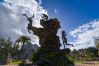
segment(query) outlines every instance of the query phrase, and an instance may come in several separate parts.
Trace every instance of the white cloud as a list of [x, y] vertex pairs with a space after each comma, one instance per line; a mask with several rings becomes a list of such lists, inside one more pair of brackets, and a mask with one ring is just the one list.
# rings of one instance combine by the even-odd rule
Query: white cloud
[[14, 42], [18, 36], [23, 35], [29, 36], [32, 40], [32, 42], [38, 44], [38, 38], [32, 34], [29, 34], [27, 30], [27, 26], [28, 22], [26, 18], [23, 16], [21, 15], [24, 13], [25, 13], [29, 16], [33, 16], [31, 15], [35, 14], [35, 16], [33, 20], [34, 20], [33, 22], [33, 26], [40, 27], [41, 27], [39, 23], [40, 18], [41, 18], [40, 14], [45, 13], [43, 14], [47, 14], [47, 12], [44, 8], [43, 10], [43, 7], [39, 5], [40, 4], [35, 1], [37, 0], [4, 0], [4, 3], [0, 3], [0, 36], [9, 37], [11, 37]]
[[70, 43], [77, 44], [81, 44], [83, 48], [86, 47], [90, 46], [94, 46], [94, 39], [98, 37], [99, 37], [99, 20], [93, 20], [93, 21], [83, 25], [79, 27], [73, 31], [70, 32], [70, 35], [74, 37], [76, 39], [72, 42]]

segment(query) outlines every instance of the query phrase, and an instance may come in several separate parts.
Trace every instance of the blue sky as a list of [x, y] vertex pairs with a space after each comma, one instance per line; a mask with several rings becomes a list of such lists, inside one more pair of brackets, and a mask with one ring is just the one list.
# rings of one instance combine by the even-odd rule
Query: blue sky
[[[52, 17], [58, 17], [61, 22], [61, 25], [64, 30], [68, 33], [72, 30], [78, 27], [78, 26], [82, 26], [81, 25], [91, 21], [95, 19], [98, 19], [99, 17], [99, 0], [42, 0], [42, 5], [46, 10], [47, 8], [48, 14]], [[69, 41], [73, 41], [71, 40], [69, 40], [73, 38], [69, 36], [68, 37]], [[56, 8], [57, 12], [56, 14], [54, 10], [55, 10]]]
[[[33, 36], [32, 38], [32, 35], [28, 34], [27, 30], [25, 29], [26, 27], [21, 25], [26, 25], [26, 21], [25, 18], [24, 18], [20, 15], [24, 12], [30, 15], [33, 13], [37, 14], [46, 13], [47, 10], [47, 14], [52, 18], [56, 18], [54, 17], [58, 18], [61, 24], [61, 30], [65, 30], [66, 31], [68, 35], [67, 36], [68, 42], [72, 43], [73, 44], [79, 44], [82, 46], [76, 46], [76, 48], [84, 48], [82, 47], [94, 46], [91, 44], [94, 44], [94, 39], [98, 37], [99, 37], [99, 12], [98, 14], [99, 10], [99, 0], [6, 0], [5, 4], [1, 4], [5, 0], [1, 0], [0, 1], [1, 2], [0, 5], [0, 21], [1, 19], [0, 24], [1, 22], [0, 26], [1, 30], [0, 34], [7, 35], [5, 36], [10, 36], [14, 41], [16, 36], [17, 39], [18, 35], [25, 35], [31, 37], [33, 42], [38, 42], [36, 38]], [[37, 21], [40, 19], [40, 15], [35, 18], [36, 20], [37, 18], [36, 22]], [[7, 3], [10, 3], [14, 5], [10, 5]], [[6, 17], [4, 20], [3, 17], [3, 16]], [[36, 23], [37, 27], [39, 23]], [[39, 3], [35, 2], [37, 1], [41, 3]], [[5, 26], [6, 24], [7, 28], [3, 26]], [[5, 19], [6, 19], [8, 20], [6, 21]], [[14, 36], [12, 35], [15, 35], [15, 38]], [[39, 10], [41, 11], [36, 11]], [[16, 7], [15, 5], [16, 3]], [[8, 22], [9, 20], [9, 24]], [[23, 20], [23, 24], [22, 22]], [[12, 30], [9, 30], [10, 29]]]
[[0, 0], [0, 2], [3, 2], [5, 0]]

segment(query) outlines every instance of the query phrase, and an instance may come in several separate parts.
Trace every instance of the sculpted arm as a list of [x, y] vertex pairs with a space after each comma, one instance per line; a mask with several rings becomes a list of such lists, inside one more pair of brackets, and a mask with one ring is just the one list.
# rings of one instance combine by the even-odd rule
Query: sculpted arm
[[31, 18], [30, 16], [30, 19], [34, 18], [34, 13]]
[[27, 20], [29, 20], [28, 16], [25, 14], [21, 14], [24, 16], [26, 16]]

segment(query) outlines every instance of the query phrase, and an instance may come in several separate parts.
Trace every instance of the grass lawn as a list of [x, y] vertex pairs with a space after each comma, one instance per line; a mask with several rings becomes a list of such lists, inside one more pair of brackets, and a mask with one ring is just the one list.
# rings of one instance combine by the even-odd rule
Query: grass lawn
[[21, 64], [23, 62], [19, 60], [12, 60], [11, 62], [10, 60], [8, 64]]

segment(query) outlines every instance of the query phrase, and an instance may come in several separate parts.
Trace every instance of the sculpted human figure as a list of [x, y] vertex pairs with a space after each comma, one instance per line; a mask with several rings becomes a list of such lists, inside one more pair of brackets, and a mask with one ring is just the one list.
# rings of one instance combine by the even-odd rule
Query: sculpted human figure
[[64, 32], [66, 31], [62, 31], [62, 39], [64, 47], [65, 49], [65, 45], [67, 44], [67, 38], [66, 37], [67, 33]]
[[47, 24], [48, 17], [49, 16], [45, 14], [41, 14], [42, 19], [40, 19], [40, 26], [41, 24], [44, 28], [48, 28], [48, 22]]
[[67, 33], [64, 31], [62, 31], [62, 39], [64, 47], [65, 49], [66, 45], [70, 45], [75, 46], [72, 44], [68, 44], [67, 42], [67, 38], [66, 37]]
[[48, 19], [48, 15], [44, 14], [43, 14], [40, 16], [44, 19], [43, 20], [47, 21]]
[[[29, 33], [31, 33], [30, 30], [33, 31], [34, 34], [38, 36], [40, 40], [39, 41], [40, 45], [44, 44], [45, 38], [45, 36], [47, 36], [48, 33], [47, 32], [45, 29], [46, 28], [39, 28], [32, 26], [32, 18], [34, 18], [34, 13], [32, 17], [28, 17], [26, 14], [22, 14], [23, 16], [27, 16], [26, 17], [29, 22], [28, 27], [27, 28]], [[46, 21], [48, 18], [49, 17], [45, 14], [41, 14], [43, 15], [41, 17], [43, 18], [39, 21], [41, 22], [39, 23], [44, 27], [47, 25], [43, 23], [46, 23]], [[41, 24], [41, 23], [42, 23], [43, 24]], [[46, 34], [47, 35], [45, 35], [45, 34]]]
[[27, 16], [26, 17], [29, 22], [28, 27], [27, 28], [29, 33], [31, 33], [29, 27], [29, 26], [32, 27], [32, 18], [34, 18], [34, 13], [32, 17], [28, 17], [26, 14], [22, 14], [23, 16]]

